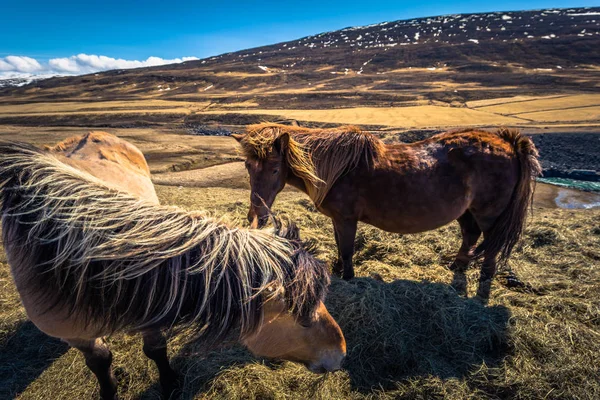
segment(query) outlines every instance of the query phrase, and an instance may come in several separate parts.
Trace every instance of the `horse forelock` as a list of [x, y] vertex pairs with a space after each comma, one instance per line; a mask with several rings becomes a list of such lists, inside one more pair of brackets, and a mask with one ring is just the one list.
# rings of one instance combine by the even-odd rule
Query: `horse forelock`
[[0, 144], [0, 199], [2, 203], [5, 247], [18, 264], [28, 268], [20, 271], [28, 290], [38, 293], [41, 305], [67, 308], [69, 312], [110, 331], [123, 329], [136, 330], [178, 322], [194, 328], [208, 337], [216, 338], [237, 327], [244, 335], [255, 330], [261, 321], [261, 303], [272, 285], [282, 287], [291, 310], [297, 314], [313, 306], [323, 296], [327, 279], [324, 266], [310, 255], [296, 239], [290, 241], [267, 231], [230, 228], [222, 221], [168, 206], [155, 205], [105, 187], [98, 181], [27, 145]]
[[385, 156], [385, 145], [377, 137], [354, 126], [347, 126], [331, 129], [313, 129], [269, 123], [249, 126], [242, 143], [247, 156], [261, 158], [267, 158], [273, 150], [275, 141], [284, 134], [289, 134], [290, 138], [287, 155], [288, 164], [295, 174], [304, 179], [307, 184], [308, 194], [316, 205], [320, 205], [336, 181], [345, 173], [354, 168], [363, 160], [369, 165]]

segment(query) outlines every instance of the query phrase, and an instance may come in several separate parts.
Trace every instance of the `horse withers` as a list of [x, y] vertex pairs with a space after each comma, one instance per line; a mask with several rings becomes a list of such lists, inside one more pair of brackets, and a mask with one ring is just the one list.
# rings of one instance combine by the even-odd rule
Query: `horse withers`
[[[450, 267], [454, 272], [453, 287], [466, 296], [466, 269], [473, 258], [483, 257], [477, 297], [485, 302], [489, 299], [490, 287], [497, 268], [497, 259], [505, 263], [521, 235], [533, 194], [534, 179], [541, 172], [537, 151], [532, 141], [517, 130], [501, 129], [495, 132], [468, 129], [445, 133], [411, 144], [385, 144], [376, 137], [355, 127], [344, 127], [333, 129], [311, 129], [267, 123], [248, 126], [246, 134], [232, 135], [241, 145], [246, 157], [245, 164], [250, 176], [251, 196], [248, 217], [253, 226], [262, 226], [278, 192], [288, 183], [308, 194], [319, 211], [332, 218], [338, 251], [334, 272], [343, 275], [344, 279], [351, 279], [354, 275], [352, 260], [357, 223], [361, 221], [390, 232], [403, 233], [417, 233], [437, 228], [457, 219], [464, 239], [454, 261]], [[482, 232], [484, 239], [480, 245], [476, 246]]]
[[44, 333], [62, 339], [83, 353], [88, 366], [97, 377], [102, 399], [114, 399], [117, 395], [117, 384], [111, 368], [112, 355], [103, 337], [118, 331], [143, 334], [143, 352], [156, 363], [163, 392], [168, 397], [176, 391], [178, 376], [169, 364], [164, 330], [192, 329], [198, 338], [218, 344], [221, 339], [232, 333], [256, 355], [303, 362], [313, 372], [333, 371], [340, 368], [346, 349], [342, 332], [323, 304], [328, 282], [326, 267], [312, 255], [311, 248], [300, 240], [298, 230], [293, 224], [272, 231], [239, 229], [201, 214], [159, 205], [144, 158], [136, 148], [108, 134], [94, 134], [64, 143], [45, 152], [26, 144], [0, 143], [0, 201], [2, 208], [2, 234], [8, 261], [19, 293], [29, 318]]

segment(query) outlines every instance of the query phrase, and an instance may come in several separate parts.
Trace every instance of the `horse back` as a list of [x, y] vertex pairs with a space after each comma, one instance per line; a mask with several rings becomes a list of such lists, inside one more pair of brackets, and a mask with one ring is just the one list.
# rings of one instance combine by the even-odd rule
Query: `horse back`
[[150, 177], [150, 171], [147, 163], [142, 153], [136, 146], [109, 133], [98, 131], [93, 131], [83, 135], [71, 137], [53, 146], [47, 146], [46, 149], [66, 164], [89, 173], [105, 182], [110, 187], [158, 204], [158, 199]]
[[388, 231], [402, 233], [415, 233], [437, 228], [454, 220], [471, 208], [488, 208], [490, 204], [501, 210], [506, 206], [518, 178], [518, 159], [513, 146], [494, 133], [479, 131], [460, 131], [441, 134], [422, 141], [409, 144], [388, 144], [384, 155], [370, 165], [364, 162], [344, 176], [334, 185], [324, 203], [323, 212], [330, 216], [339, 215], [345, 216], [357, 215], [360, 220]]

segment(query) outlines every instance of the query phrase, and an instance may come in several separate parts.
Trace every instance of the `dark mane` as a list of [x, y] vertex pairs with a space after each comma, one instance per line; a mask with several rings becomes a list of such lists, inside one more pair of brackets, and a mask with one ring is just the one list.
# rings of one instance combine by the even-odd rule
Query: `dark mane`
[[263, 297], [270, 297], [270, 288], [281, 288], [291, 311], [297, 315], [312, 313], [324, 295], [329, 280], [325, 265], [312, 256], [299, 238], [298, 229], [293, 225], [274, 231], [264, 231], [235, 228], [200, 213], [190, 213], [174, 207], [156, 205], [108, 188], [92, 176], [63, 164], [54, 157], [26, 144], [0, 142], [0, 197], [4, 245], [12, 267], [27, 277], [24, 289], [33, 292], [48, 310], [59, 307], [79, 317], [91, 326], [110, 331], [171, 327], [175, 325], [191, 327], [209, 339], [218, 338], [237, 328], [242, 335], [253, 333], [261, 321]]

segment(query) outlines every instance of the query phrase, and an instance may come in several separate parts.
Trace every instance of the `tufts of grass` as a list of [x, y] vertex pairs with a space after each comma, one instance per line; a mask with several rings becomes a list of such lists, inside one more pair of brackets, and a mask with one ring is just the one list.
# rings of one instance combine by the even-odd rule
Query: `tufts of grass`
[[[516, 275], [534, 290], [512, 290], [495, 281], [488, 308], [457, 295], [449, 285], [452, 277], [447, 267], [461, 243], [456, 223], [418, 235], [393, 235], [366, 225], [359, 226], [355, 259], [357, 278], [350, 283], [334, 278], [325, 304], [344, 331], [349, 349], [344, 371], [316, 376], [298, 364], [255, 359], [239, 345], [207, 350], [199, 343], [187, 343], [185, 333], [170, 339], [171, 362], [184, 376], [183, 399], [394, 399], [398, 398], [433, 399], [589, 399], [600, 398], [600, 261], [600, 210], [575, 211], [538, 209], [531, 220], [521, 244], [516, 248], [509, 265]], [[4, 259], [0, 259], [0, 398], [45, 399], [97, 398], [96, 381], [76, 351], [66, 349], [60, 342], [45, 337], [27, 322]], [[140, 338], [123, 335], [108, 338], [115, 357], [114, 364], [122, 399], [159, 398], [156, 369], [142, 353]], [[198, 189], [157, 186], [161, 202], [192, 209], [210, 209], [216, 216], [226, 214], [240, 223], [247, 213], [248, 191], [219, 188]], [[331, 222], [297, 191], [287, 190], [278, 195], [274, 210], [298, 222], [304, 237], [317, 240], [321, 258], [332, 262], [336, 255]], [[477, 286], [478, 265], [468, 271], [468, 289], [472, 296]]]

